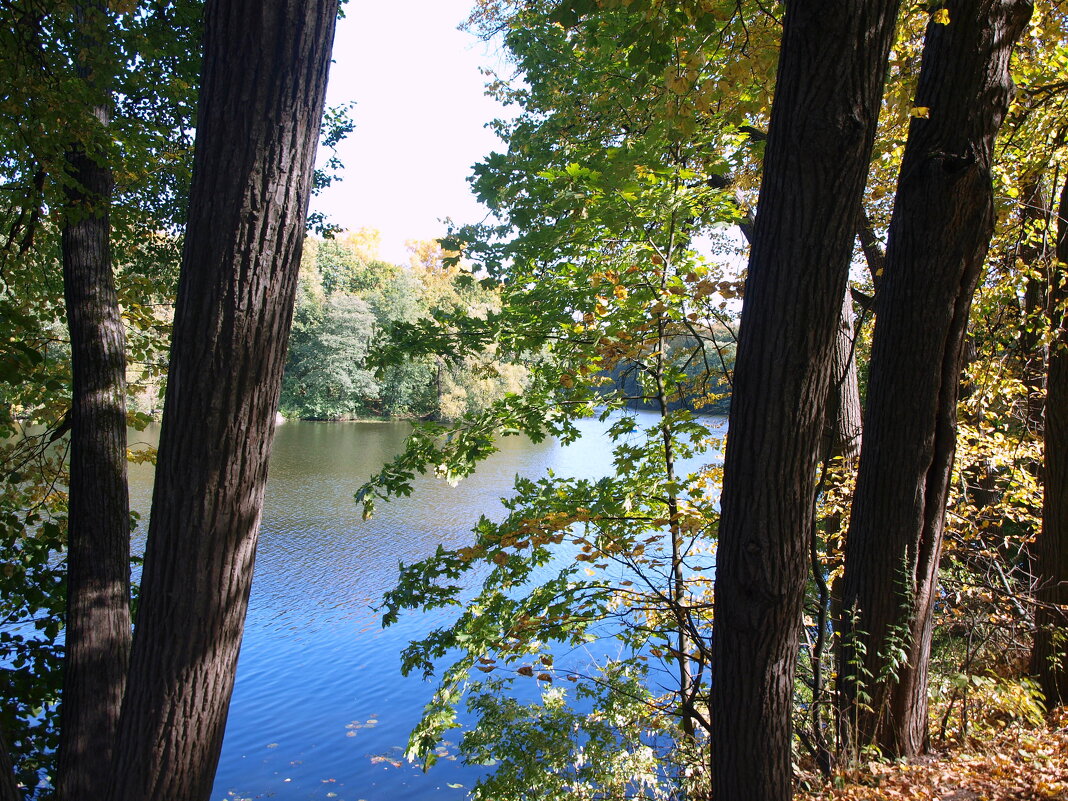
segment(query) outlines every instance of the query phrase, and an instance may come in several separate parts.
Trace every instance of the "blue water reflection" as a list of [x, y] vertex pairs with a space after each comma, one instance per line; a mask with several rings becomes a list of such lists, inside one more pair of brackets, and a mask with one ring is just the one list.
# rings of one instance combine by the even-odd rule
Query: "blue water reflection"
[[[463, 798], [481, 769], [462, 765], [451, 748], [428, 774], [402, 760], [404, 744], [434, 686], [417, 677], [401, 678], [398, 653], [407, 642], [446, 622], [446, 614], [407, 615], [398, 625], [383, 631], [372, 607], [396, 579], [398, 561], [410, 562], [430, 555], [439, 543], [452, 547], [468, 542], [479, 515], [501, 516], [500, 496], [508, 495], [516, 475], [539, 477], [549, 468], [562, 476], [597, 478], [611, 472], [611, 447], [598, 420], [581, 421], [582, 440], [566, 448], [551, 440], [536, 444], [519, 437], [509, 437], [475, 475], [454, 487], [432, 476], [420, 479], [412, 496], [381, 505], [375, 518], [364, 522], [352, 496], [357, 486], [400, 449], [409, 427], [402, 423], [285, 423], [277, 429], [250, 608], [224, 746], [212, 799], [323, 799], [379, 801]], [[131, 478], [132, 503], [147, 515], [151, 490], [151, 467], [133, 467]], [[135, 438], [152, 442], [157, 434], [152, 429]]]

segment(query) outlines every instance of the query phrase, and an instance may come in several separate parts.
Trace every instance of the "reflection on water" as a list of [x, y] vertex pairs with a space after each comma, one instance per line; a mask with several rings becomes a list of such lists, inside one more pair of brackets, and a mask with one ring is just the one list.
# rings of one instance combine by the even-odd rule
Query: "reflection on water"
[[[517, 474], [536, 478], [548, 468], [563, 476], [599, 477], [610, 473], [611, 452], [600, 423], [588, 419], [581, 442], [566, 448], [550, 440], [535, 444], [521, 437], [504, 438], [497, 452], [472, 477], [453, 487], [431, 476], [420, 479], [412, 496], [380, 505], [375, 518], [364, 522], [352, 496], [357, 487], [400, 449], [409, 427], [402, 423], [285, 423], [278, 428], [271, 464], [252, 597], [225, 742], [212, 799], [335, 799], [339, 801], [462, 798], [478, 776], [478, 768], [463, 766], [449, 754], [427, 774], [401, 760], [406, 739], [433, 687], [417, 677], [401, 678], [398, 653], [408, 641], [445, 622], [441, 614], [404, 617], [399, 625], [383, 631], [372, 606], [395, 581], [398, 561], [410, 562], [431, 555], [439, 543], [452, 547], [467, 541], [479, 516], [501, 514], [500, 496], [507, 495]], [[131, 465], [131, 502], [147, 519], [151, 490], [151, 467]], [[153, 443], [159, 432], [149, 430], [132, 438]]]

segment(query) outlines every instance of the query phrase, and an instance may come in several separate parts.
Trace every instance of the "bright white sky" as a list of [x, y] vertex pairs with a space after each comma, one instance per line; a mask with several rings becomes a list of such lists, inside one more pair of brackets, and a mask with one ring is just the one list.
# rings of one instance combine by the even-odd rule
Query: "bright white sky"
[[333, 223], [349, 229], [369, 227], [382, 231], [381, 258], [406, 264], [405, 239], [434, 239], [446, 231], [438, 220], [449, 216], [458, 223], [477, 222], [486, 213], [470, 193], [467, 181], [472, 166], [493, 150], [504, 146], [484, 124], [509, 112], [484, 95], [480, 66], [497, 66], [497, 49], [456, 28], [467, 18], [473, 0], [350, 0], [337, 28], [327, 101], [331, 105], [354, 100], [356, 129], [339, 148], [343, 179], [312, 200], [313, 208], [326, 212]]

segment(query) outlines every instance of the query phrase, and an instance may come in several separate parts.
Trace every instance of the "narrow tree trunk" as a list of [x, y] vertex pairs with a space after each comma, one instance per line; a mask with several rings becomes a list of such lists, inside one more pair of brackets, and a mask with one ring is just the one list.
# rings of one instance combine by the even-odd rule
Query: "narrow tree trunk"
[[[1020, 354], [1023, 361], [1022, 381], [1027, 390], [1025, 420], [1029, 433], [1042, 435], [1045, 391], [1046, 356], [1040, 321], [1044, 311], [1049, 318], [1047, 306], [1048, 282], [1044, 274], [1047, 266], [1048, 250], [1047, 234], [1052, 215], [1045, 193], [1046, 187], [1036, 175], [1025, 182], [1021, 196], [1021, 242], [1014, 255], [1032, 272], [1027, 279], [1024, 292], [1023, 325], [1019, 341]], [[1036, 242], [1036, 237], [1040, 229], [1044, 233]]]
[[[860, 388], [857, 378], [857, 363], [854, 340], [852, 296], [848, 288], [844, 297], [831, 359], [832, 373], [820, 453], [823, 461], [819, 491], [825, 493], [834, 491], [847, 480], [860, 454], [862, 429]], [[822, 773], [829, 776], [834, 767], [834, 754], [824, 731], [823, 711], [828, 706], [827, 683], [824, 667], [830, 638], [830, 629], [841, 607], [841, 581], [829, 581], [827, 561], [833, 564], [842, 558], [843, 515], [836, 512], [821, 519], [822, 535], [813, 535], [808, 553], [816, 593], [815, 638], [807, 638], [810, 645], [812, 699], [807, 711], [812, 728], [811, 736], [800, 737], [813, 754]]]
[[[60, 736], [57, 758], [56, 798], [65, 801], [104, 797], [111, 777], [110, 762], [117, 731], [131, 640], [129, 522], [126, 425], [125, 336], [111, 265], [109, 208], [112, 190], [111, 171], [102, 152], [91, 152], [87, 144], [77, 144], [67, 156], [70, 168], [65, 225], [62, 230], [63, 277], [72, 366], [71, 451], [69, 492], [66, 626]], [[102, 29], [104, 11], [98, 7], [77, 8], [82, 29]], [[92, 110], [92, 117], [105, 129], [109, 121], [109, 110], [102, 104]], [[84, 63], [80, 68], [82, 81], [99, 93], [96, 77]], [[99, 47], [97, 36], [86, 34], [88, 53]]]
[[72, 213], [82, 218], [65, 226], [62, 233], [65, 299], [70, 333], [73, 383], [68, 533], [67, 611], [57, 790], [58, 799], [102, 798], [110, 778], [109, 760], [118, 723], [130, 644], [129, 508], [126, 477], [125, 336], [111, 269], [107, 205], [110, 194], [110, 169], [95, 162], [82, 150], [70, 154], [74, 179], [81, 187], [72, 191]]
[[824, 426], [824, 411], [831, 380], [831, 356], [846, 286], [849, 262], [882, 93], [882, 81], [898, 5], [896, 0], [873, 2], [787, 3], [779, 68], [743, 311], [731, 406], [718, 551], [712, 668], [713, 782], [716, 801], [777, 801], [791, 797], [791, 712], [801, 610], [810, 544], [815, 473]]
[[851, 294], [848, 289], [844, 292], [832, 354], [831, 390], [828, 395], [824, 447], [822, 452], [831, 458], [837, 458], [852, 462], [860, 453], [862, 429], [862, 413], [856, 364], [854, 318]]
[[860, 213], [860, 220], [858, 226], [858, 238], [873, 285], [877, 291], [885, 271], [886, 254], [876, 234], [866, 210], [862, 209]]
[[111, 795], [113, 801], [201, 801], [209, 797], [221, 747], [249, 594], [269, 455], [297, 279], [310, 186], [337, 10], [337, 0], [209, 0], [205, 10], [205, 49], [190, 207], [176, 311], [175, 330], [140, 604]]
[[891, 755], [913, 755], [927, 748], [927, 673], [935, 592], [949, 479], [954, 455], [959, 378], [968, 313], [994, 224], [991, 175], [992, 147], [1012, 91], [1009, 62], [1013, 46], [1031, 13], [1027, 0], [952, 0], [945, 4], [948, 25], [933, 17], [928, 27], [915, 106], [929, 111], [912, 121], [903, 161], [887, 247], [885, 275], [878, 290], [864, 438], [846, 553], [844, 596], [846, 633], [840, 674], [860, 746], [875, 742]]
[[8, 743], [4, 732], [0, 730], [0, 801], [24, 801], [24, 795], [19, 789], [16, 779]]
[[1035, 642], [1032, 654], [1032, 666], [1050, 708], [1068, 703], [1068, 320], [1065, 315], [1065, 306], [1068, 301], [1068, 181], [1060, 197], [1056, 257], [1049, 290], [1048, 310], [1053, 336], [1049, 351], [1046, 386], [1045, 425], [1045, 461], [1043, 523], [1037, 546], [1036, 572], [1038, 581]]

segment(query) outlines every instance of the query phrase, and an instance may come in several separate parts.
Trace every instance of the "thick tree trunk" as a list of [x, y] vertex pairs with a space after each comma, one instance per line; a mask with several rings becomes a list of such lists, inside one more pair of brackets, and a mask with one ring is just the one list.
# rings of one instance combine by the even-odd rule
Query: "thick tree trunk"
[[[860, 397], [856, 358], [853, 303], [851, 291], [847, 288], [844, 294], [832, 358], [832, 387], [828, 397], [825, 424], [824, 443], [820, 453], [852, 461], [859, 455], [862, 430], [862, 408]], [[857, 235], [871, 267], [876, 254], [880, 253], [872, 229], [862, 209], [858, 217]], [[737, 226], [747, 243], [752, 246], [755, 217], [747, 210]], [[881, 261], [877, 269], [872, 268], [873, 280], [879, 281], [877, 274], [881, 269]], [[738, 200], [737, 205], [740, 211], [743, 205]], [[766, 134], [760, 138], [766, 142]]]
[[1049, 350], [1046, 387], [1045, 424], [1045, 461], [1043, 523], [1036, 547], [1036, 573], [1038, 581], [1035, 642], [1032, 654], [1032, 667], [1050, 708], [1068, 703], [1068, 326], [1064, 308], [1068, 301], [1068, 181], [1060, 197], [1056, 257], [1050, 283], [1048, 308], [1053, 337]]
[[875, 742], [891, 755], [912, 755], [927, 747], [927, 672], [935, 591], [949, 478], [954, 456], [959, 379], [968, 312], [994, 224], [991, 176], [992, 147], [1011, 94], [1009, 55], [1032, 10], [1027, 0], [953, 0], [947, 3], [948, 25], [933, 18], [928, 28], [915, 106], [929, 111], [911, 122], [888, 239], [885, 274], [878, 291], [864, 438], [847, 546], [844, 586], [845, 636], [840, 677], [860, 746]]
[[[111, 265], [109, 208], [112, 194], [112, 175], [103, 153], [91, 153], [87, 145], [79, 144], [67, 155], [70, 167], [65, 226], [62, 230], [63, 277], [72, 366], [71, 451], [68, 526], [67, 607], [60, 737], [57, 758], [56, 799], [65, 801], [104, 797], [110, 780], [110, 761], [116, 736], [130, 648], [130, 527], [127, 476], [125, 335]], [[77, 9], [90, 58], [96, 52], [98, 37], [87, 32], [103, 28], [105, 10], [94, 6]], [[109, 111], [103, 104], [91, 112], [103, 129], [109, 124]], [[79, 67], [86, 85], [100, 91], [89, 65]]]
[[789, 799], [792, 785], [790, 720], [803, 590], [807, 571], [815, 472], [824, 426], [824, 410], [831, 379], [831, 360], [882, 91], [882, 80], [898, 7], [896, 0], [877, 2], [789, 3], [786, 8], [781, 55], [743, 311], [732, 398], [717, 559], [715, 626], [712, 663], [713, 783], [716, 801]]
[[205, 45], [192, 190], [176, 312], [174, 339], [141, 597], [111, 796], [114, 801], [198, 801], [209, 797], [221, 747], [247, 606], [276, 409], [292, 310], [338, 0], [210, 0], [205, 11]]

